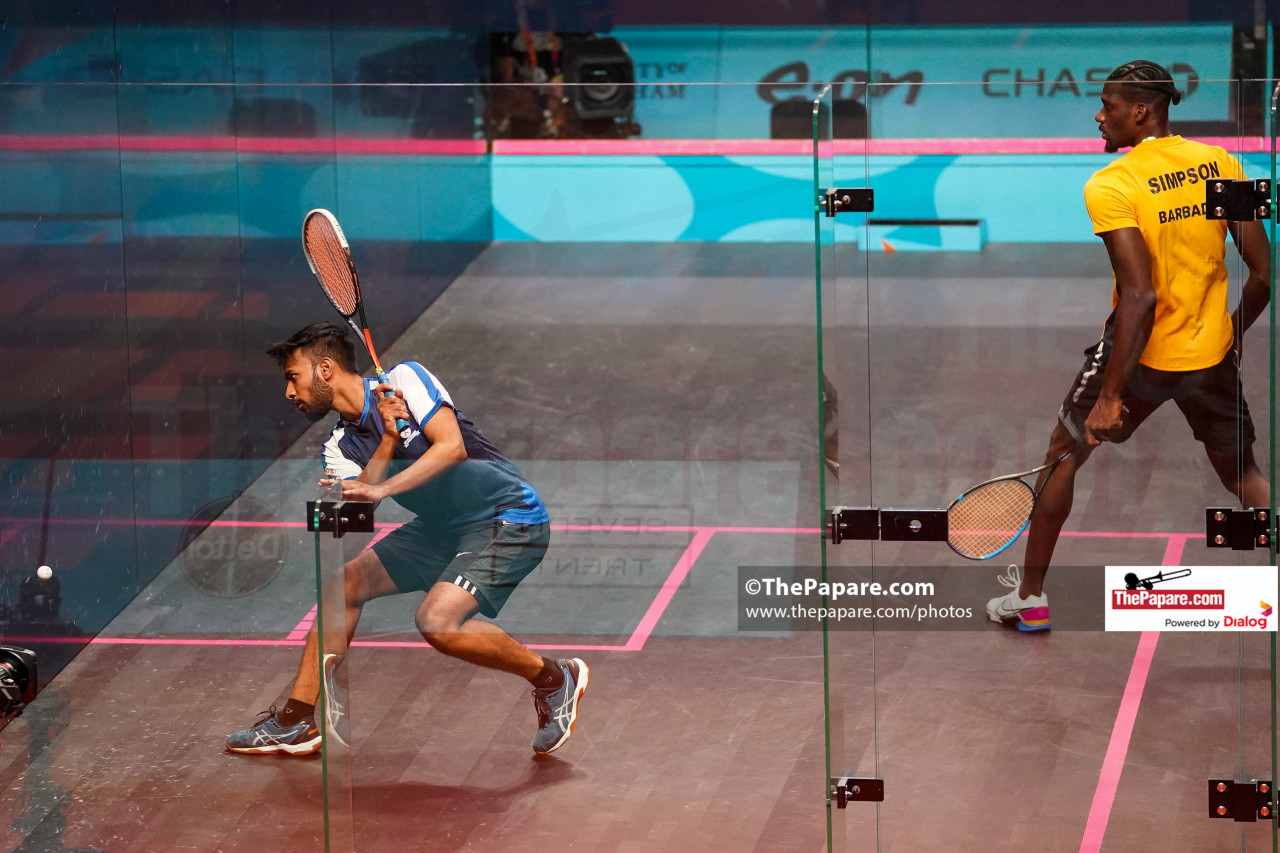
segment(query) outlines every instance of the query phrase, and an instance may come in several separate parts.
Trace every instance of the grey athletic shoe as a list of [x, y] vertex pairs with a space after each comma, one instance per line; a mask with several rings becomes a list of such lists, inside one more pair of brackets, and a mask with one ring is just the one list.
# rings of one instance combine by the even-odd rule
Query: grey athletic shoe
[[583, 661], [576, 659], [556, 661], [566, 676], [564, 682], [559, 689], [533, 689], [533, 698], [538, 717], [539, 727], [532, 744], [533, 750], [538, 754], [548, 754], [562, 746], [571, 736], [577, 717], [578, 705], [587, 688], [589, 679], [589, 669]]
[[277, 710], [273, 705], [259, 720], [253, 727], [232, 733], [226, 740], [227, 749], [236, 753], [256, 754], [283, 753], [293, 755], [306, 755], [320, 750], [322, 742], [321, 735], [312, 716], [305, 717], [292, 727], [282, 727], [277, 720]]

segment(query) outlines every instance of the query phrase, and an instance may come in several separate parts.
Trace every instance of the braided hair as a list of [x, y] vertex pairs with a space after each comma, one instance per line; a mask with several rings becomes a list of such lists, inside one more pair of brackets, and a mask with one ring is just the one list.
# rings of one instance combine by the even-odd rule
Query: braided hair
[[1175, 85], [1169, 71], [1159, 64], [1146, 60], [1136, 60], [1117, 67], [1108, 77], [1107, 82], [1119, 82], [1127, 89], [1135, 100], [1153, 104], [1163, 100], [1165, 107], [1169, 104], [1177, 105], [1184, 95]]

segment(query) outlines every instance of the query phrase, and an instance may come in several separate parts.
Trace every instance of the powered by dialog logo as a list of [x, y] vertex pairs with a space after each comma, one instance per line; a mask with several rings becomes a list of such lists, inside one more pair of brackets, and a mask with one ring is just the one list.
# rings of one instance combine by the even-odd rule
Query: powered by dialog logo
[[1198, 566], [1193, 568], [1139, 567], [1105, 567], [1105, 630], [1128, 631], [1210, 631], [1277, 630], [1269, 602], [1277, 600], [1277, 568], [1273, 566]]
[[1268, 619], [1272, 614], [1272, 606], [1263, 600], [1260, 604], [1261, 612], [1260, 616], [1246, 616], [1240, 617], [1229, 615], [1224, 615], [1223, 628], [1249, 628], [1261, 630], [1268, 630]]

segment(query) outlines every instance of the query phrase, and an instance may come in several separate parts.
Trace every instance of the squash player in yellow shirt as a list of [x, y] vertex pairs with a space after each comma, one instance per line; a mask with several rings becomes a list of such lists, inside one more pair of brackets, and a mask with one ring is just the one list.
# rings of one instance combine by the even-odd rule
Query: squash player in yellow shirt
[[[1241, 389], [1238, 357], [1241, 336], [1269, 304], [1270, 246], [1263, 224], [1205, 219], [1206, 179], [1245, 179], [1240, 164], [1224, 150], [1170, 134], [1167, 110], [1182, 98], [1166, 68], [1142, 59], [1122, 65], [1110, 74], [1101, 94], [1102, 107], [1095, 116], [1108, 153], [1132, 149], [1097, 173], [1085, 184], [1085, 199], [1094, 229], [1106, 247], [1115, 276], [1112, 311], [1099, 342], [1086, 351], [1086, 359], [1062, 405], [1046, 454], [1047, 462], [1075, 447], [1047, 481], [1031, 517], [1022, 577], [1014, 569], [1000, 580], [1011, 591], [987, 603], [990, 620], [1015, 622], [1021, 631], [1040, 631], [1052, 626], [1043, 582], [1061, 529], [1071, 510], [1076, 471], [1102, 441], [1123, 442], [1162, 402], [1176, 402], [1224, 486], [1247, 506], [1264, 507], [1270, 502], [1269, 484], [1256, 465], [1252, 449], [1255, 432]], [[1249, 271], [1238, 306], [1228, 314], [1225, 238], [1230, 233]]]

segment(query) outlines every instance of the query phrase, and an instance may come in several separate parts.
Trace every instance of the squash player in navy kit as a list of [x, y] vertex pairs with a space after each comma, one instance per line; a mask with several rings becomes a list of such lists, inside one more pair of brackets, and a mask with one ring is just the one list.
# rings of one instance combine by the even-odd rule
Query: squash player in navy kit
[[[542, 755], [558, 749], [570, 738], [590, 675], [583, 660], [552, 660], [541, 657], [477, 614], [495, 617], [519, 582], [539, 564], [549, 544], [549, 516], [539, 497], [517, 468], [460, 413], [439, 381], [420, 364], [406, 361], [388, 370], [389, 386], [362, 377], [356, 367], [354, 347], [346, 329], [331, 323], [316, 323], [266, 350], [284, 370], [287, 399], [315, 422], [335, 411], [340, 417], [323, 449], [326, 476], [341, 481], [344, 499], [377, 502], [390, 497], [416, 516], [344, 565], [342, 577], [348, 643], [353, 635], [365, 601], [399, 593], [426, 592], [414, 618], [419, 631], [433, 648], [470, 663], [518, 675], [531, 682], [539, 727], [533, 741], [533, 750]], [[309, 754], [322, 748], [314, 713], [321, 688], [318, 641], [314, 627], [308, 636], [290, 698], [282, 709], [270, 708], [253, 727], [229, 735], [226, 748], [239, 753]], [[342, 697], [332, 678], [338, 657], [326, 655], [324, 678], [331, 735], [341, 739], [345, 726]], [[405, 419], [410, 425], [397, 435], [396, 418]]]

